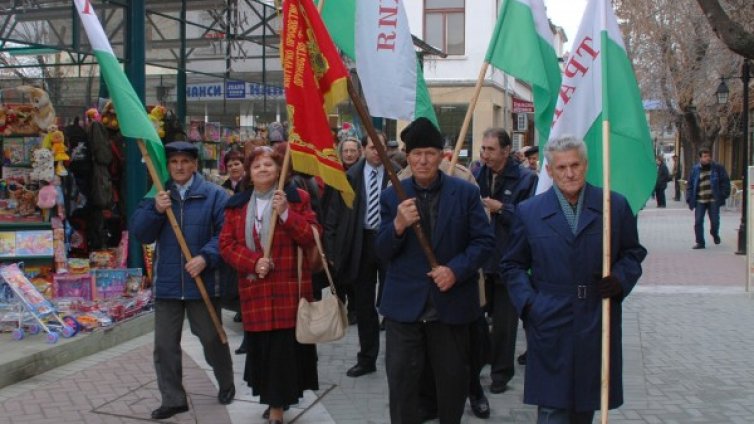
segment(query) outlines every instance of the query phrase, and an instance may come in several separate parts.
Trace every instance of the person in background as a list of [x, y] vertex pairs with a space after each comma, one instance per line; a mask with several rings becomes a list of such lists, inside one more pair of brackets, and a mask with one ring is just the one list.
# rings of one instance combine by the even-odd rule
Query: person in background
[[586, 147], [583, 141], [572, 137], [549, 140], [545, 151], [547, 162], [546, 169], [554, 184], [549, 190], [519, 204], [515, 212], [508, 245], [500, 264], [501, 273], [507, 284], [511, 300], [524, 324], [528, 348], [523, 402], [538, 407], [537, 424], [587, 424], [592, 422], [595, 410], [600, 409], [602, 340], [602, 299], [610, 299], [610, 354], [609, 409], [617, 408], [623, 403], [622, 382], [622, 302], [631, 292], [642, 273], [641, 263], [648, 252], [639, 242], [636, 218], [625, 198], [614, 192], [610, 193], [611, 235], [610, 274], [603, 278], [603, 190], [586, 183], [587, 161]]
[[[198, 148], [190, 143], [180, 141], [164, 145], [170, 177], [165, 186], [166, 191], [158, 192], [155, 197], [141, 201], [131, 218], [130, 233], [143, 244], [156, 243], [154, 280], [153, 285], [155, 301], [154, 364], [163, 404], [152, 412], [151, 419], [164, 419], [188, 410], [187, 395], [182, 383], [182, 361], [181, 338], [183, 323], [187, 315], [191, 330], [200, 340], [206, 361], [212, 368], [219, 387], [218, 400], [222, 405], [230, 404], [236, 396], [230, 352], [227, 343], [222, 343], [193, 277], [201, 276], [219, 319], [220, 317], [220, 289], [217, 279], [220, 256], [218, 248], [218, 236], [224, 222], [223, 212], [228, 196], [222, 188], [206, 181], [197, 171]], [[175, 213], [189, 249], [195, 256], [188, 258], [184, 257], [166, 215], [168, 208]]]
[[244, 158], [243, 153], [237, 150], [231, 150], [223, 158], [228, 177], [222, 185], [230, 195], [243, 191], [243, 181], [245, 176], [244, 165], [243, 166]]
[[[520, 166], [511, 155], [512, 143], [507, 131], [500, 128], [489, 128], [483, 134], [480, 156], [484, 164], [476, 176], [484, 206], [490, 213], [491, 225], [496, 237], [496, 247], [485, 263], [484, 268], [488, 313], [492, 318], [490, 383], [490, 393], [497, 394], [506, 392], [508, 382], [513, 378], [515, 371], [514, 359], [519, 316], [511, 303], [506, 282], [500, 274], [499, 265], [510, 235], [516, 206], [521, 202], [533, 196], [536, 190], [538, 176], [526, 166]], [[470, 399], [473, 408], [475, 401], [485, 397], [480, 384]], [[481, 362], [476, 375], [481, 369]]]
[[[365, 157], [348, 169], [347, 176], [355, 194], [353, 208], [348, 208], [340, 198], [334, 199], [325, 224], [325, 247], [335, 267], [338, 281], [353, 286], [360, 350], [357, 355], [357, 363], [346, 371], [348, 377], [358, 377], [375, 372], [380, 345], [379, 320], [375, 304], [379, 302], [382, 284], [385, 277], [385, 266], [378, 258], [374, 249], [374, 242], [380, 222], [380, 206], [379, 199], [388, 182], [388, 173], [382, 163], [372, 140], [366, 135], [362, 141]], [[396, 164], [390, 163], [397, 173], [400, 169]], [[385, 142], [385, 135], [380, 132], [379, 137]]]
[[674, 198], [673, 196], [674, 201], [680, 201], [681, 196], [681, 192], [680, 181], [682, 178], [682, 167], [678, 156], [673, 154], [673, 168], [671, 173], [674, 183]]
[[[315, 244], [312, 226], [319, 228], [314, 211], [310, 207], [309, 196], [305, 191], [288, 184], [285, 191], [276, 190], [282, 167], [283, 157], [273, 148], [262, 146], [254, 149], [244, 162], [251, 183], [246, 190], [231, 197], [225, 211], [225, 225], [220, 233], [219, 244], [223, 259], [237, 271], [243, 323], [249, 342], [243, 379], [252, 387], [253, 396], [260, 396], [260, 403], [269, 405], [264, 415], [271, 424], [282, 424], [284, 411], [290, 405], [297, 404], [305, 390], [318, 390], [315, 344], [299, 344], [295, 337], [296, 317], [299, 293], [308, 300], [312, 300], [311, 272], [308, 267], [308, 261], [304, 260], [300, 277], [297, 268], [297, 254], [299, 246], [305, 250]], [[273, 209], [278, 217], [274, 230], [270, 256], [266, 258], [263, 251], [272, 230]]]
[[670, 174], [662, 156], [658, 155], [656, 158], [657, 172], [655, 188], [655, 196], [658, 208], [666, 208], [666, 202], [665, 191], [667, 187], [667, 184], [670, 180]]
[[360, 141], [356, 138], [351, 136], [346, 136], [339, 144], [337, 148], [339, 158], [340, 158], [345, 170], [347, 170], [361, 159], [362, 155], [362, 146]]
[[[422, 373], [431, 372], [435, 384], [437, 413], [441, 423], [457, 423], [461, 421], [469, 387], [469, 325], [480, 316], [478, 270], [494, 248], [494, 237], [483, 208], [479, 191], [474, 185], [439, 172], [444, 141], [438, 129], [427, 119], [422, 117], [415, 120], [401, 132], [413, 176], [400, 181], [409, 199], [399, 200], [394, 187], [387, 187], [381, 196], [381, 222], [375, 244], [376, 252], [388, 270], [379, 312], [385, 317], [386, 337], [385, 359], [389, 391], [390, 420], [394, 423], [419, 423], [422, 419], [421, 403]], [[418, 221], [440, 265], [431, 267], [411, 226]]]
[[539, 170], [539, 146], [530, 146], [524, 153], [526, 161], [524, 163], [530, 170], [536, 174], [538, 174]]
[[710, 226], [710, 233], [715, 244], [721, 244], [721, 239], [719, 234], [720, 222], [720, 208], [730, 195], [731, 187], [729, 176], [723, 166], [712, 161], [711, 153], [708, 148], [704, 147], [699, 150], [699, 162], [693, 167], [688, 180], [686, 192], [686, 201], [690, 209], [695, 211], [695, 238], [696, 242], [692, 249], [705, 249], [704, 226], [705, 213], [709, 216]]

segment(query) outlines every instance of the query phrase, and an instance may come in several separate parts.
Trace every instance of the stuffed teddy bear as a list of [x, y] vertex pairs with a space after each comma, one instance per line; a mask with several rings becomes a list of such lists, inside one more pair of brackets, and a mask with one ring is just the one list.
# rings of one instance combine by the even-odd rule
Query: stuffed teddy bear
[[115, 131], [119, 130], [119, 124], [114, 106], [112, 102], [108, 101], [105, 105], [102, 112], [101, 117], [102, 115], [101, 121], [107, 128]]
[[148, 116], [158, 134], [159, 138], [164, 138], [165, 136], [164, 119], [165, 121], [166, 110], [164, 106], [160, 105], [155, 105], [151, 110]]
[[27, 94], [31, 97], [31, 102], [34, 107], [32, 122], [38, 127], [39, 131], [45, 131], [55, 122], [56, 114], [48, 95], [44, 90], [36, 87], [25, 85], [23, 85], [16, 88], [17, 91]]

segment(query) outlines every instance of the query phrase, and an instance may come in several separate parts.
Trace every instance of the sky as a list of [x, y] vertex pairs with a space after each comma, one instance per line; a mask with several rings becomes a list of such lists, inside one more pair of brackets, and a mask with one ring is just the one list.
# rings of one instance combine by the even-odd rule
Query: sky
[[587, 0], [544, 0], [545, 5], [547, 10], [547, 14], [553, 24], [564, 28], [568, 41], [564, 47], [564, 51], [570, 51], [572, 42], [576, 35], [584, 10], [586, 6]]

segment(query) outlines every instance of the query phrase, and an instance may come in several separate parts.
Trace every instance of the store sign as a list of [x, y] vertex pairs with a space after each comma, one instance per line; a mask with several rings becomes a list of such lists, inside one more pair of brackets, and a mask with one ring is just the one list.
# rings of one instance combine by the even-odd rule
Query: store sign
[[535, 109], [534, 108], [534, 104], [531, 102], [515, 98], [513, 98], [513, 113], [534, 113]]
[[261, 98], [266, 95], [269, 98], [284, 98], [284, 91], [282, 87], [272, 86], [255, 83], [248, 83], [241, 81], [227, 81], [224, 83], [206, 83], [188, 84], [186, 88], [186, 97], [188, 102], [189, 101], [234, 100], [254, 99]]
[[246, 91], [246, 83], [242, 81], [226, 81], [225, 85], [226, 91], [226, 99], [244, 99]]

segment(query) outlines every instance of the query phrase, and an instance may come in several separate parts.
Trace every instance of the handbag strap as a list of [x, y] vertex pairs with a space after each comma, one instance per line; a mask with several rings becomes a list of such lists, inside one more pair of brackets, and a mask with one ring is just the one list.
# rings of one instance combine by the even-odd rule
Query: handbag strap
[[[321, 258], [325, 272], [327, 276], [330, 290], [332, 294], [337, 296], [337, 293], [329, 267], [326, 256], [322, 247], [319, 232], [315, 226], [311, 225], [317, 250]], [[299, 246], [297, 249], [297, 268], [298, 290], [298, 297], [301, 298], [302, 269], [303, 267], [303, 249]]]

